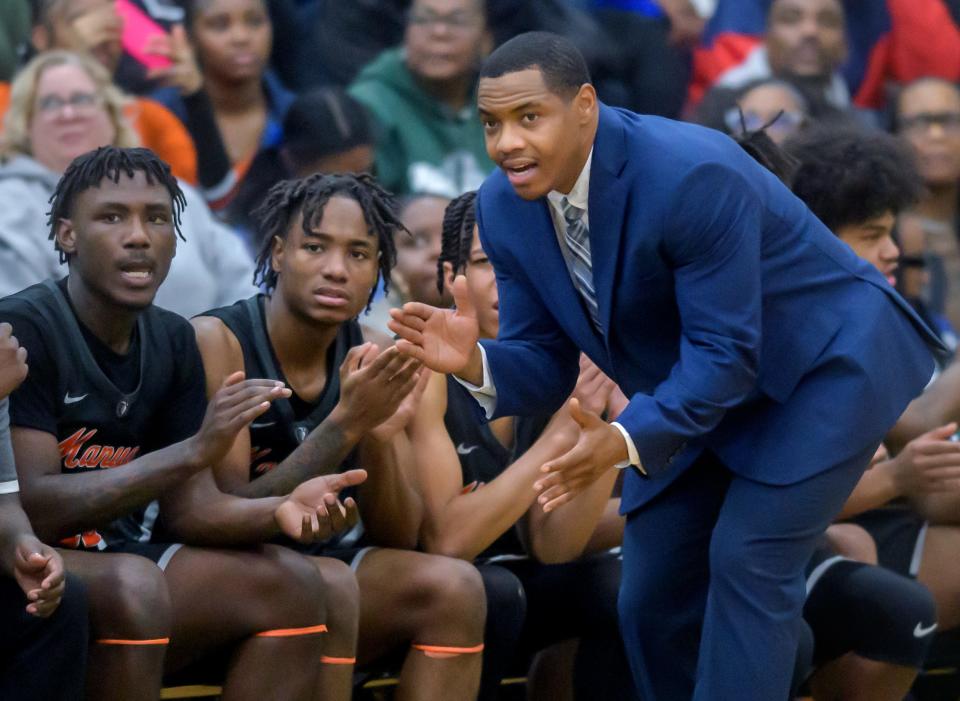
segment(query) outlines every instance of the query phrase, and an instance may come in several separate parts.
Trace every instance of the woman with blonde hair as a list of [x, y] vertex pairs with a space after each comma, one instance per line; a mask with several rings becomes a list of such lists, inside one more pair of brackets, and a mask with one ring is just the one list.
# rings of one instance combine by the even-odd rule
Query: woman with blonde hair
[[[36, 56], [18, 75], [11, 88], [11, 103], [6, 115], [0, 151], [0, 297], [48, 278], [61, 278], [67, 272], [48, 237], [48, 201], [61, 174], [75, 157], [104, 145], [138, 146], [138, 137], [125, 116], [126, 99], [112, 83], [105, 69], [89, 56], [53, 50]], [[253, 262], [239, 239], [214, 219], [199, 193], [181, 183], [187, 199], [182, 228], [186, 240], [181, 242], [169, 275], [157, 297], [157, 304], [187, 316], [251, 295]]]

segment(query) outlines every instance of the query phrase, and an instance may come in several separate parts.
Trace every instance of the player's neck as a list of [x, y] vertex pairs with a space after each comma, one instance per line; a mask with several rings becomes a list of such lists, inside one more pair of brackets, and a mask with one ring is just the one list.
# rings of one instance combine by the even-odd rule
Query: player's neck
[[265, 300], [266, 326], [271, 343], [285, 374], [289, 374], [290, 370], [318, 367], [325, 370], [328, 348], [335, 341], [340, 325], [320, 325], [293, 312], [284, 302], [281, 295], [276, 293]]
[[80, 322], [96, 337], [116, 353], [122, 355], [127, 353], [130, 346], [133, 330], [140, 312], [122, 308], [110, 303], [100, 295], [86, 286], [77, 275], [69, 275], [67, 282], [68, 293], [74, 310]]

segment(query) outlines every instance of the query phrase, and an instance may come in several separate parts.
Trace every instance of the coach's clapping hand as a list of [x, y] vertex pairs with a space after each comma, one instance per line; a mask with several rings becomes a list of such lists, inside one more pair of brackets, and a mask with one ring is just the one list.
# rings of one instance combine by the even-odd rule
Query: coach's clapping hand
[[28, 601], [26, 608], [27, 612], [41, 618], [49, 617], [56, 609], [62, 598], [65, 586], [64, 566], [60, 554], [54, 549], [42, 543], [35, 536], [29, 535], [20, 537], [16, 544], [14, 556], [13, 575]]
[[396, 344], [401, 352], [416, 359], [432, 370], [445, 374], [454, 373], [476, 384], [482, 384], [482, 362], [477, 345], [479, 329], [476, 313], [467, 291], [465, 276], [459, 275], [454, 280], [452, 288], [456, 309], [441, 309], [417, 302], [406, 303], [401, 309], [391, 309], [388, 327], [401, 338]]
[[341, 490], [361, 484], [367, 477], [366, 470], [355, 469], [340, 473], [316, 477], [299, 485], [276, 510], [275, 519], [282, 532], [291, 538], [305, 544], [322, 541], [355, 525], [359, 518], [356, 502], [349, 497], [341, 503], [337, 496]]
[[291, 396], [292, 391], [279, 381], [262, 379], [246, 380], [243, 372], [236, 372], [227, 377], [220, 389], [209, 401], [203, 422], [197, 434], [190, 439], [191, 447], [189, 454], [198, 469], [216, 464], [224, 457], [232, 446], [238, 433], [269, 408], [271, 402], [279, 398]]
[[960, 443], [949, 439], [957, 430], [957, 423], [951, 423], [929, 431], [909, 442], [898, 455], [887, 463], [891, 469], [895, 486], [900, 495], [918, 495], [937, 492], [952, 491], [960, 491]]
[[350, 350], [340, 368], [340, 399], [330, 418], [346, 433], [352, 433], [362, 436], [395, 414], [402, 401], [414, 391], [419, 377], [420, 363], [401, 354], [394, 345], [382, 351], [373, 343], [365, 343]]
[[26, 377], [28, 372], [26, 349], [20, 346], [16, 338], [12, 333], [12, 327], [7, 323], [0, 323], [0, 398], [5, 397], [20, 385]]

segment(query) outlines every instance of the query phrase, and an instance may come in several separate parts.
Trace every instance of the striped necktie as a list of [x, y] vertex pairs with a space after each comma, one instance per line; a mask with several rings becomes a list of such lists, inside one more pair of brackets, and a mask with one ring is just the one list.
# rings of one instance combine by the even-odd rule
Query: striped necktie
[[602, 331], [592, 273], [592, 263], [588, 228], [583, 220], [584, 210], [570, 203], [565, 196], [561, 203], [562, 212], [566, 225], [564, 239], [571, 255], [569, 259], [572, 278], [574, 285], [584, 301], [589, 315], [597, 330]]

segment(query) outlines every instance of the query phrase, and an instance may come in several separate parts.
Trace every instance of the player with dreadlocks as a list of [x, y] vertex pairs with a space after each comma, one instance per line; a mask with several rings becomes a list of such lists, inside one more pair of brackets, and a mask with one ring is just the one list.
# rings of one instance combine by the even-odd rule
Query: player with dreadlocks
[[50, 232], [70, 269], [66, 279], [38, 284], [0, 301], [0, 319], [12, 323], [30, 358], [31, 373], [10, 399], [11, 433], [23, 503], [41, 539], [61, 546], [66, 566], [84, 581], [89, 591], [92, 635], [88, 674], [88, 696], [99, 699], [157, 699], [164, 671], [173, 672], [210, 652], [230, 651], [223, 696], [236, 699], [311, 698], [315, 690], [315, 661], [323, 652], [323, 582], [308, 559], [277, 545], [241, 550], [283, 534], [307, 540], [326, 536], [332, 524], [323, 505], [332, 492], [363, 481], [362, 471], [311, 480], [287, 498], [243, 499], [218, 491], [210, 470], [228, 450], [240, 430], [290, 391], [277, 382], [230, 375], [207, 404], [202, 364], [192, 328], [184, 319], [151, 305], [174, 256], [182, 195], [167, 166], [148, 150], [105, 147], [78, 157], [64, 173], [51, 203]]
[[480, 668], [485, 607], [480, 576], [470, 564], [410, 550], [416, 543], [421, 513], [419, 497], [407, 474], [409, 447], [403, 429], [417, 402], [419, 368], [402, 357], [392, 345], [381, 351], [356, 319], [369, 302], [379, 279], [387, 280], [396, 256], [392, 235], [402, 228], [392, 197], [367, 175], [319, 174], [275, 184], [258, 213], [264, 245], [258, 260], [258, 275], [268, 292], [194, 319], [211, 393], [222, 379], [238, 371], [288, 383], [294, 396], [278, 401], [244, 432], [215, 471], [222, 488], [246, 496], [284, 495], [315, 474], [333, 473], [359, 459], [371, 475], [341, 513], [349, 521], [357, 507], [362, 518], [363, 540], [329, 542], [315, 560], [328, 586], [330, 644], [322, 668], [328, 694], [349, 696], [354, 656], [362, 667], [389, 652], [405, 651], [398, 698], [462, 699], [475, 698]]

